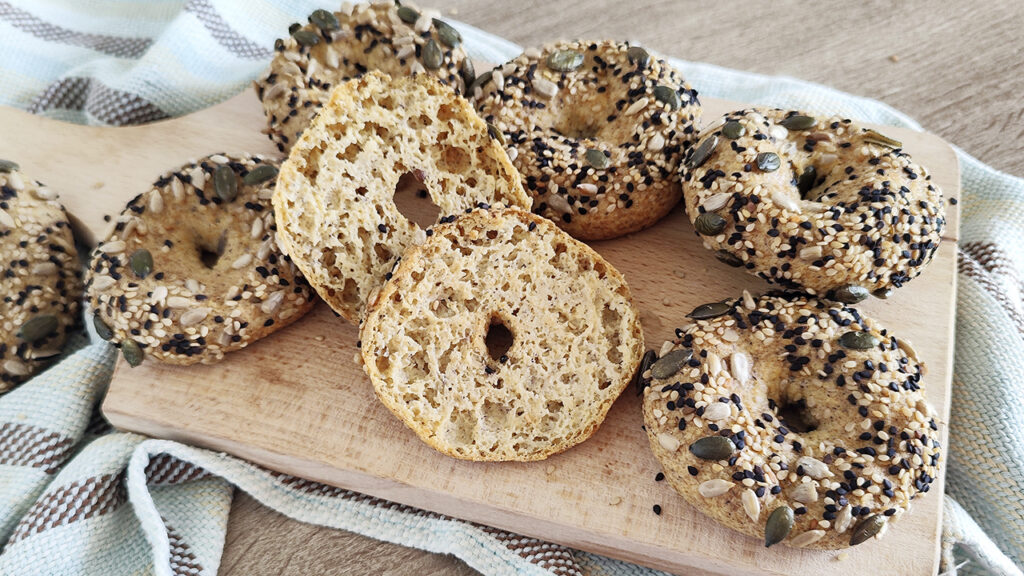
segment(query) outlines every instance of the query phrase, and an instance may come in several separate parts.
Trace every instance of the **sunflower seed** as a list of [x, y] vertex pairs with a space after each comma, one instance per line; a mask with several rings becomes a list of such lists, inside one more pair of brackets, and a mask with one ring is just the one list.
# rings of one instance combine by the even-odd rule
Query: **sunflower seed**
[[623, 113], [624, 116], [629, 116], [634, 115], [640, 111], [647, 106], [651, 101], [645, 96], [637, 100], [630, 105], [626, 109]]
[[762, 152], [757, 155], [756, 162], [759, 169], [765, 172], [772, 172], [777, 170], [781, 165], [781, 161], [778, 155], [772, 152]]
[[572, 50], [559, 50], [548, 55], [546, 62], [547, 67], [558, 72], [570, 72], [577, 69], [583, 64], [584, 56], [582, 53]]
[[706, 460], [711, 460], [715, 461], [728, 459], [732, 455], [735, 450], [735, 444], [728, 438], [720, 436], [707, 436], [697, 440], [689, 446], [689, 451], [699, 458]]
[[607, 168], [610, 162], [608, 158], [603, 151], [591, 148], [587, 150], [585, 156], [588, 163], [594, 168], [599, 170]]
[[732, 193], [726, 192], [720, 192], [708, 197], [701, 205], [706, 212], [713, 212], [725, 207], [728, 202], [732, 197]]
[[738, 256], [724, 249], [715, 252], [716, 259], [723, 263], [732, 267], [742, 267], [744, 264], [742, 259]]
[[799, 193], [802, 198], [814, 187], [817, 179], [817, 172], [815, 166], [806, 166], [804, 169], [798, 179], [797, 187]]
[[663, 379], [672, 377], [692, 358], [693, 350], [684, 348], [671, 351], [666, 354], [651, 365], [651, 377], [655, 379]]
[[400, 6], [397, 11], [399, 18], [404, 22], [408, 24], [414, 24], [419, 19], [420, 15], [416, 10], [407, 6]]
[[266, 314], [274, 314], [279, 310], [284, 298], [284, 291], [278, 291], [273, 293], [261, 302], [261, 311]]
[[454, 48], [462, 42], [461, 34], [456, 29], [446, 22], [435, 17], [432, 21], [437, 30], [439, 38], [444, 45]]
[[852, 513], [851, 506], [844, 506], [838, 513], [834, 525], [837, 533], [842, 534], [847, 530], [852, 522]]
[[13, 229], [17, 227], [17, 224], [11, 215], [4, 209], [0, 208], [0, 230]]
[[670, 111], [676, 111], [681, 105], [681, 101], [677, 91], [668, 86], [664, 85], [657, 85], [653, 90], [654, 97], [659, 101], [669, 106]]
[[816, 119], [810, 116], [802, 115], [793, 115], [783, 120], [779, 123], [788, 130], [795, 131], [806, 130], [815, 126], [817, 123]]
[[8, 173], [19, 170], [20, 168], [19, 164], [15, 162], [7, 160], [0, 159], [0, 173]]
[[30, 343], [35, 343], [55, 333], [59, 325], [59, 322], [55, 315], [48, 314], [42, 314], [33, 317], [24, 323], [18, 330], [17, 335], [21, 340]]
[[799, 258], [806, 260], [817, 260], [821, 258], [823, 254], [823, 250], [820, 245], [810, 246], [811, 247], [802, 248], [799, 252]]
[[776, 189], [771, 192], [770, 197], [773, 203], [785, 210], [798, 213], [801, 213], [800, 205], [793, 199], [789, 193], [778, 189]]
[[816, 502], [818, 498], [817, 490], [812, 482], [803, 482], [799, 484], [789, 492], [790, 498], [796, 501], [804, 504], [808, 504]]
[[322, 9], [318, 9], [313, 11], [309, 18], [310, 22], [322, 29], [330, 31], [339, 29], [340, 25], [334, 14], [327, 10]]
[[734, 379], [742, 385], [746, 383], [749, 379], [751, 374], [751, 361], [749, 356], [745, 353], [741, 351], [735, 351], [730, 357], [730, 371]]
[[794, 513], [792, 509], [784, 505], [777, 508], [771, 513], [766, 522], [765, 531], [765, 547], [769, 547], [780, 542], [786, 538], [793, 527], [794, 521]]
[[[42, 186], [34, 189], [33, 194], [39, 199], [45, 201], [56, 200], [58, 196], [52, 189]], [[16, 173], [12, 173], [12, 178], [18, 174]]]
[[190, 307], [192, 303], [191, 299], [179, 296], [168, 296], [167, 299], [167, 307], [172, 308], [185, 308]]
[[839, 339], [839, 344], [845, 348], [857, 350], [869, 350], [879, 346], [880, 340], [868, 331], [851, 331], [843, 334]]
[[854, 304], [865, 300], [869, 295], [869, 291], [862, 286], [854, 284], [849, 284], [836, 289], [833, 295], [834, 299], [845, 304]]
[[726, 493], [736, 484], [722, 479], [712, 479], [701, 483], [698, 487], [698, 491], [702, 497], [709, 498], [717, 497]]
[[492, 124], [488, 122], [487, 125], [487, 130], [490, 137], [497, 141], [497, 142], [503, 146], [505, 145], [505, 140], [503, 134], [497, 127]]
[[148, 208], [151, 213], [156, 214], [162, 213], [164, 206], [163, 196], [160, 190], [155, 189], [150, 191], [149, 195]]
[[791, 539], [789, 544], [794, 547], [806, 547], [818, 541], [824, 537], [826, 531], [818, 529], [817, 529], [804, 532]]
[[105, 291], [116, 284], [116, 280], [112, 277], [108, 275], [99, 275], [92, 278], [92, 289], [100, 291]]
[[909, 342], [903, 339], [897, 340], [897, 345], [907, 356], [911, 360], [916, 363], [920, 363], [916, 352]]
[[310, 47], [319, 43], [321, 39], [320, 36], [313, 32], [301, 29], [296, 31], [292, 35], [293, 37], [300, 46]]
[[152, 292], [152, 300], [157, 303], [161, 305], [165, 305], [166, 299], [168, 295], [168, 291], [166, 287], [161, 285], [154, 288]]
[[733, 140], [737, 139], [744, 135], [746, 129], [737, 121], [733, 120], [725, 123], [722, 127], [721, 131], [723, 136]]
[[802, 467], [805, 473], [812, 478], [818, 480], [828, 477], [834, 476], [825, 463], [812, 457], [804, 456], [795, 461], [798, 468]]
[[859, 521], [854, 527], [851, 533], [850, 544], [852, 546], [858, 545], [879, 534], [885, 526], [887, 522], [887, 518], [883, 515], [879, 514], [873, 514]]
[[630, 62], [637, 64], [640, 68], [646, 68], [650, 62], [650, 55], [644, 48], [637, 46], [632, 46], [627, 49], [627, 56]]
[[901, 142], [886, 136], [872, 129], [866, 129], [862, 135], [865, 142], [895, 149], [901, 148], [903, 146]]
[[129, 265], [134, 274], [141, 279], [146, 278], [152, 272], [154, 265], [153, 258], [150, 252], [145, 249], [139, 249], [132, 253], [129, 259]]
[[221, 165], [214, 170], [213, 177], [214, 188], [217, 196], [224, 202], [231, 202], [237, 197], [237, 178], [233, 169], [229, 166], [225, 165]]
[[209, 308], [202, 307], [200, 308], [192, 308], [183, 313], [179, 318], [179, 324], [184, 327], [192, 326], [201, 322], [211, 313]]
[[232, 264], [232, 269], [239, 269], [244, 267], [248, 265], [252, 262], [252, 254], [247, 253], [238, 257]]
[[725, 229], [727, 222], [723, 217], [713, 212], [705, 212], [698, 215], [694, 222], [694, 226], [697, 232], [705, 236], [715, 236], [719, 234]]
[[249, 186], [254, 186], [267, 181], [277, 176], [278, 172], [277, 168], [271, 165], [266, 164], [262, 164], [249, 171], [242, 179], [244, 185]]
[[674, 452], [679, 449], [680, 444], [679, 440], [670, 434], [666, 433], [658, 433], [657, 438], [660, 446], [670, 452]]
[[50, 261], [36, 263], [31, 267], [30, 272], [33, 275], [51, 275], [56, 274], [59, 270], [58, 266], [54, 263]]
[[711, 319], [729, 313], [732, 309], [732, 305], [721, 302], [713, 302], [700, 305], [693, 309], [687, 316], [692, 319], [697, 320]]
[[435, 40], [431, 39], [426, 42], [422, 49], [421, 55], [423, 64], [427, 69], [434, 70], [440, 68], [443, 62], [444, 56], [442, 50]]
[[741, 496], [741, 500], [744, 510], [750, 519], [756, 522], [759, 518], [761, 507], [760, 501], [755, 492], [750, 489], [746, 489]]
[[707, 160], [718, 145], [718, 139], [717, 135], [711, 135], [703, 140], [693, 151], [685, 164], [687, 168], [694, 169], [700, 167]]
[[702, 416], [705, 420], [718, 421], [728, 418], [731, 414], [731, 410], [728, 404], [721, 402], [714, 402], [704, 408], [705, 410]]
[[31, 372], [30, 366], [16, 358], [11, 358], [3, 363], [3, 370], [9, 374], [16, 376], [28, 376]]
[[113, 338], [114, 334], [112, 329], [103, 321], [101, 317], [98, 314], [93, 316], [93, 325], [97, 334], [101, 339], [109, 341]]
[[[20, 191], [24, 189], [24, 182], [18, 171], [8, 172], [7, 180], [8, 186], [16, 191]], [[40, 195], [37, 191], [36, 197], [40, 197]], [[40, 198], [43, 199], [50, 199], [48, 198]]]
[[722, 365], [720, 357], [713, 352], [707, 352], [706, 362], [707, 370], [710, 377], [717, 377], [720, 373], [722, 369]]
[[136, 367], [141, 364], [144, 358], [142, 350], [136, 342], [132, 340], [126, 340], [121, 343], [121, 351], [124, 358], [131, 367]]
[[652, 152], [657, 152], [663, 149], [665, 144], [665, 138], [659, 133], [655, 133], [648, 141], [647, 145], [647, 149]]

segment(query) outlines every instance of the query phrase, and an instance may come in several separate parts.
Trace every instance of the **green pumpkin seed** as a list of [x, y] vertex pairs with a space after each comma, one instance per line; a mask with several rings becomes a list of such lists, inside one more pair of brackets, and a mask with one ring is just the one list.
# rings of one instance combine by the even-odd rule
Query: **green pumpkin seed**
[[721, 316], [728, 313], [732, 310], [733, 306], [722, 302], [713, 302], [700, 305], [693, 309], [687, 316], [692, 319], [699, 320], [709, 319]]
[[55, 315], [48, 314], [41, 314], [31, 318], [23, 324], [19, 329], [17, 335], [21, 340], [30, 343], [35, 343], [55, 333], [59, 325], [59, 322]]
[[575, 70], [583, 64], [584, 56], [582, 53], [572, 50], [559, 50], [552, 53], [547, 57], [546, 62], [547, 67], [558, 72], [570, 72]]
[[98, 336], [102, 339], [108, 341], [112, 339], [114, 335], [113, 331], [102, 319], [98, 314], [93, 316], [93, 325]]
[[735, 450], [735, 444], [728, 438], [721, 436], [708, 436], [699, 439], [689, 446], [689, 451], [699, 458], [712, 461], [725, 460], [731, 456]]
[[647, 350], [642, 358], [637, 371], [634, 377], [633, 382], [637, 389], [637, 395], [641, 395], [646, 387], [649, 383], [648, 379], [644, 378], [643, 374], [651, 368], [652, 364], [658, 360], [657, 353], [653, 350]]
[[505, 140], [503, 134], [497, 127], [492, 124], [488, 122], [487, 125], [488, 134], [496, 141], [503, 146], [505, 145]]
[[765, 548], [769, 547], [782, 541], [787, 537], [794, 524], [794, 512], [789, 506], [780, 506], [774, 510], [769, 516], [766, 522], [765, 529]]
[[627, 48], [627, 56], [630, 61], [637, 64], [640, 68], [646, 68], [650, 61], [650, 55], [644, 48], [637, 46]]
[[757, 155], [756, 160], [758, 168], [765, 172], [772, 172], [777, 170], [781, 165], [781, 161], [778, 155], [772, 152], [762, 152]]
[[658, 85], [653, 90], [653, 94], [656, 99], [661, 102], [668, 105], [671, 111], [677, 110], [681, 105], [681, 101], [677, 92], [668, 86], [662, 85]]
[[900, 148], [903, 146], [901, 142], [886, 136], [874, 130], [867, 129], [862, 135], [865, 142], [895, 149]]
[[453, 48], [459, 45], [462, 41], [461, 35], [456, 29], [446, 22], [434, 17], [433, 22], [437, 30], [438, 36], [442, 43]]
[[715, 252], [716, 259], [723, 263], [733, 267], [742, 267], [744, 264], [741, 258], [726, 250], [719, 250]]
[[692, 357], [694, 352], [690, 349], [677, 349], [669, 352], [664, 356], [656, 361], [651, 366], [651, 376], [655, 379], [663, 379], [673, 377]]
[[703, 140], [693, 151], [686, 163], [687, 168], [694, 169], [700, 167], [710, 156], [717, 146], [718, 140], [717, 135], [711, 135]]
[[603, 151], [591, 148], [586, 151], [585, 156], [588, 163], [594, 168], [599, 170], [607, 168], [610, 162], [610, 161]]
[[20, 166], [15, 162], [7, 160], [0, 159], [0, 173], [8, 173], [19, 170]]
[[862, 286], [854, 284], [850, 284], [836, 289], [834, 293], [834, 299], [845, 304], [854, 304], [865, 300], [869, 295], [868, 290]]
[[851, 331], [843, 334], [839, 339], [839, 344], [845, 348], [857, 350], [869, 350], [878, 346], [880, 342], [878, 338], [869, 332], [865, 331]]
[[814, 117], [803, 115], [795, 115], [784, 119], [779, 123], [784, 127], [792, 131], [806, 130], [815, 126], [818, 123]]
[[230, 166], [224, 165], [220, 165], [214, 170], [213, 177], [214, 188], [217, 196], [224, 202], [231, 202], [237, 197], [237, 178], [235, 172]]
[[737, 121], [729, 121], [722, 126], [721, 133], [727, 138], [734, 140], [740, 138], [745, 132], [745, 127]]
[[419, 19], [420, 15], [416, 10], [407, 6], [402, 6], [398, 8], [397, 13], [400, 19], [404, 22], [408, 24], [413, 24]]
[[327, 10], [321, 9], [317, 9], [309, 17], [310, 22], [314, 24], [323, 30], [336, 30], [340, 28], [340, 24], [334, 14]]
[[245, 175], [242, 180], [244, 185], [249, 186], [254, 186], [267, 181], [277, 176], [278, 172], [277, 168], [271, 165], [263, 164], [256, 167]]
[[801, 197], [802, 198], [814, 187], [817, 179], [817, 174], [815, 166], [806, 166], [804, 169], [798, 179], [797, 185], [798, 191]]
[[289, 35], [291, 35], [302, 28], [301, 24], [296, 22], [289, 25], [288, 30]]
[[874, 514], [861, 520], [852, 530], [850, 541], [851, 546], [858, 545], [877, 535], [887, 523], [887, 517], [880, 514]]
[[698, 215], [694, 222], [695, 228], [699, 234], [706, 236], [715, 236], [722, 232], [725, 228], [727, 223], [725, 219], [717, 213], [711, 212], [706, 212]]
[[471, 89], [474, 84], [476, 77], [475, 68], [470, 58], [464, 58], [460, 67], [460, 74], [463, 80], [464, 84], [468, 89], [469, 95], [473, 95]]
[[891, 295], [893, 291], [889, 288], [884, 287], [875, 290], [871, 294], [875, 297], [881, 299], [888, 299]]
[[153, 257], [149, 251], [145, 249], [139, 249], [132, 253], [129, 259], [129, 265], [134, 274], [141, 279], [146, 278], [152, 272], [154, 265]]
[[[492, 71], [487, 71], [482, 74], [476, 77], [472, 84], [470, 86], [468, 90], [470, 97], [475, 93], [475, 89], [479, 87], [481, 89], [485, 86], [491, 81], [493, 73]], [[463, 61], [469, 61], [468, 57], [467, 59]]]
[[421, 56], [422, 62], [425, 68], [432, 70], [438, 69], [442, 64], [444, 59], [444, 55], [440, 47], [436, 41], [430, 38], [422, 48]]
[[124, 358], [131, 367], [136, 367], [141, 364], [144, 358], [142, 350], [136, 342], [131, 340], [126, 340], [121, 343], [121, 351]]
[[310, 47], [320, 43], [320, 36], [308, 30], [298, 30], [292, 35], [300, 46]]

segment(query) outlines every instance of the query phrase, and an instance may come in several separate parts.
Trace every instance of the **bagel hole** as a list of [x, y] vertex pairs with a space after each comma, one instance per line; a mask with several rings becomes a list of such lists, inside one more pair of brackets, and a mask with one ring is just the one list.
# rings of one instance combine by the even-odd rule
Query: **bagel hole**
[[424, 185], [421, 171], [413, 170], [405, 173], [400, 177], [393, 196], [393, 201], [402, 216], [422, 229], [435, 225], [441, 210], [431, 199]]
[[214, 269], [225, 251], [227, 242], [226, 231], [218, 238], [216, 244], [204, 242], [197, 242], [196, 246], [198, 250], [200, 260], [207, 269]]
[[777, 412], [779, 419], [791, 430], [798, 433], [806, 433], [817, 429], [819, 424], [817, 420], [810, 412], [806, 405], [806, 400], [802, 398], [795, 401], [788, 401], [782, 404], [778, 407]]
[[485, 342], [489, 355], [493, 361], [500, 362], [500, 359], [506, 355], [514, 342], [514, 338], [512, 333], [499, 317], [492, 317], [485, 338]]

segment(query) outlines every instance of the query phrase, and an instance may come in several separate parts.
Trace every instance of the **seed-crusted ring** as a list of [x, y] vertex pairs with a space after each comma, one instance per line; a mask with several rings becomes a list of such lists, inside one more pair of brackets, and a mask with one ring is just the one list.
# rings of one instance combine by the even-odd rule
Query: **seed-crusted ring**
[[152, 189], [133, 198], [92, 253], [86, 288], [98, 335], [117, 343], [129, 364], [138, 364], [146, 355], [173, 364], [211, 363], [297, 320], [314, 305], [310, 286], [276, 245], [274, 213], [270, 206], [278, 169], [276, 160], [259, 156], [231, 156], [216, 154], [188, 164], [157, 179]]
[[549, 218], [573, 236], [583, 239], [610, 239], [650, 226], [674, 207], [682, 195], [676, 172], [686, 150], [692, 145], [700, 112], [697, 94], [670, 65], [641, 48], [624, 43], [575, 41], [551, 44], [539, 49], [529, 49], [512, 61], [481, 75], [470, 91], [482, 116], [504, 135], [512, 161], [522, 174], [528, 191], [534, 198], [534, 212]]
[[937, 250], [946, 220], [942, 194], [926, 171], [902, 151], [900, 142], [840, 117], [825, 118], [796, 111], [749, 109], [729, 113], [701, 133], [699, 143], [684, 164], [683, 187], [688, 215], [707, 246], [730, 261], [771, 282], [850, 303], [862, 300], [871, 292], [882, 296], [920, 274]]
[[924, 368], [907, 342], [899, 340], [876, 322], [841, 304], [796, 294], [768, 294], [755, 299], [747, 293], [724, 306], [700, 307], [690, 316], [698, 319], [679, 331], [673, 348], [651, 365], [643, 399], [643, 412], [650, 444], [672, 486], [692, 505], [730, 528], [764, 539], [767, 546], [780, 542], [796, 547], [837, 548], [855, 545], [879, 534], [910, 507], [910, 500], [927, 491], [937, 475], [940, 456], [939, 428], [921, 387]]

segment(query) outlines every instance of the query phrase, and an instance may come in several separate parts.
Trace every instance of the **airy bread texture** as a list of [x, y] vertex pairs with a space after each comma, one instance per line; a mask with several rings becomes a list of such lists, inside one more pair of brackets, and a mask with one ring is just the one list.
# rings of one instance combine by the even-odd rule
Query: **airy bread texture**
[[[432, 447], [455, 458], [483, 461], [538, 461], [590, 438], [636, 370], [644, 347], [639, 315], [623, 277], [593, 250], [564, 233], [551, 222], [516, 208], [495, 210], [478, 210], [434, 229], [425, 244], [409, 249], [371, 305], [361, 331], [363, 365], [383, 403]], [[511, 345], [497, 351], [493, 338], [499, 323], [511, 334]]]
[[392, 79], [384, 73], [372, 72], [341, 85], [293, 148], [281, 171], [273, 199], [278, 228], [278, 241], [323, 299], [340, 315], [353, 322], [359, 321], [370, 293], [381, 284], [394, 259], [417, 238], [423, 240], [425, 232], [401, 213], [394, 201], [394, 193], [403, 175], [415, 173], [442, 214], [461, 213], [482, 204], [500, 203], [529, 209], [532, 204], [504, 150], [489, 134], [486, 125], [463, 98], [431, 76], [422, 75]]

